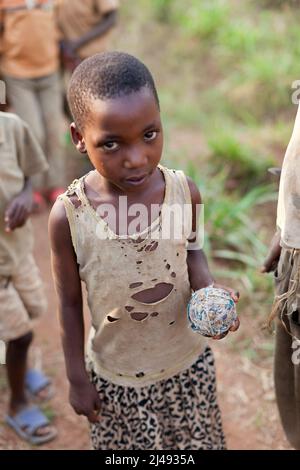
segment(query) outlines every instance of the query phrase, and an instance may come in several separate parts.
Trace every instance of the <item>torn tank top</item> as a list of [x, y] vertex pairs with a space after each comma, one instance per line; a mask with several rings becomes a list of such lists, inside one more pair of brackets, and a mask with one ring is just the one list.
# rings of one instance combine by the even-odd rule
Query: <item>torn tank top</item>
[[[86, 285], [88, 303], [92, 323], [87, 346], [88, 360], [92, 362], [96, 373], [105, 379], [122, 386], [145, 386], [170, 377], [191, 366], [202, 352], [206, 344], [205, 338], [193, 332], [188, 323], [186, 310], [191, 294], [187, 265], [187, 239], [191, 232], [192, 222], [191, 196], [186, 178], [182, 171], [171, 170], [159, 165], [165, 180], [165, 195], [159, 216], [143, 231], [127, 236], [117, 235], [92, 206], [86, 196], [84, 188], [84, 177], [73, 182], [61, 198], [64, 202], [74, 248], [77, 258], [80, 277]], [[177, 214], [185, 206], [185, 219], [170, 217], [170, 208], [174, 208]], [[69, 197], [73, 193], [77, 194], [79, 204], [73, 205]], [[173, 224], [172, 237], [166, 237], [166, 227]], [[163, 286], [163, 293], [158, 291]]]

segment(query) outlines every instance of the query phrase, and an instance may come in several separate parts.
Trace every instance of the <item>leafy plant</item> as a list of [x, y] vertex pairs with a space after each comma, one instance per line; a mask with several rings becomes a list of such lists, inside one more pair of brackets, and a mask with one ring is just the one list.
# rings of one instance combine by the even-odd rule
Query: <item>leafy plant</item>
[[214, 132], [208, 143], [211, 153], [211, 161], [213, 161], [217, 169], [223, 168], [225, 162], [228, 169], [228, 178], [242, 180], [239, 184], [241, 184], [247, 188], [255, 183], [266, 180], [267, 170], [270, 166], [274, 166], [274, 161], [269, 157], [267, 157], [257, 154], [256, 151], [244, 143], [241, 143], [234, 135], [232, 129], [224, 130], [219, 129]]
[[[211, 168], [207, 174], [200, 173], [193, 163], [189, 162], [186, 166], [185, 171], [197, 184], [204, 196], [205, 244], [205, 250], [209, 257], [220, 262], [219, 266], [224, 277], [237, 277], [243, 280], [242, 271], [247, 280], [244, 280], [244, 285], [248, 285], [251, 289], [255, 287], [255, 279], [249, 277], [248, 269], [257, 271], [266, 254], [266, 245], [257, 237], [258, 227], [258, 221], [253, 221], [253, 212], [258, 206], [278, 199], [273, 185], [263, 185], [255, 187], [242, 196], [238, 190], [230, 193], [226, 190], [226, 183], [228, 176], [226, 169], [216, 174], [211, 175]], [[222, 269], [222, 265], [226, 260], [226, 269]]]

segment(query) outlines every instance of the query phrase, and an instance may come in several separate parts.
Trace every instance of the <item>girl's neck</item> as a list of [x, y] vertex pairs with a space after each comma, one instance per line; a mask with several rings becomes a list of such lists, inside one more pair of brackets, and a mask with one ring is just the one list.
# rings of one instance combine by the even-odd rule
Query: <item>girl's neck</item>
[[110, 181], [101, 175], [96, 169], [91, 171], [87, 176], [85, 180], [90, 190], [94, 193], [100, 195], [105, 198], [106, 197], [111, 197], [115, 198], [121, 196], [126, 196], [129, 200], [132, 199], [132, 201], [140, 199], [142, 195], [148, 192], [150, 186], [153, 186], [160, 176], [161, 171], [156, 167], [146, 183], [146, 185], [140, 188], [136, 188], [132, 191], [129, 190], [127, 191], [115, 184]]

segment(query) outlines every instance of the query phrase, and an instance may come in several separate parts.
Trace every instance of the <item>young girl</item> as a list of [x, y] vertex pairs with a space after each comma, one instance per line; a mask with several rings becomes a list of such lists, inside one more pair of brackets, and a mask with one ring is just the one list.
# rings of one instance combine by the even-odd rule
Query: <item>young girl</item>
[[[87, 153], [95, 169], [80, 179], [73, 182], [65, 194], [56, 201], [50, 217], [50, 230], [54, 278], [58, 295], [63, 344], [70, 390], [70, 402], [76, 412], [85, 415], [91, 423], [91, 437], [94, 449], [134, 450], [143, 449], [225, 449], [225, 442], [216, 394], [214, 359], [204, 337], [196, 334], [188, 325], [186, 309], [192, 291], [214, 283], [203, 252], [192, 243], [196, 229], [197, 206], [201, 201], [197, 186], [180, 171], [169, 170], [159, 164], [162, 155], [163, 135], [158, 98], [151, 73], [139, 60], [127, 54], [115, 52], [98, 54], [86, 60], [75, 70], [69, 86], [68, 99], [74, 121], [71, 125], [72, 138], [78, 150]], [[87, 369], [84, 358], [84, 326], [83, 322], [81, 280], [86, 284], [92, 323], [87, 349]], [[177, 216], [183, 206], [188, 208], [183, 218], [168, 220], [172, 206]], [[181, 237], [168, 236], [164, 226], [181, 230]], [[230, 329], [237, 330], [237, 320]]]

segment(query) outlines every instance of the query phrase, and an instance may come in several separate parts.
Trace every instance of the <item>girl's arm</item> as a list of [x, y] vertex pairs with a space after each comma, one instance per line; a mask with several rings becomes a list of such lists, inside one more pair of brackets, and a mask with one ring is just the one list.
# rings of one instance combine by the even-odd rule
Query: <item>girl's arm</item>
[[198, 212], [204, 208], [201, 208], [201, 195], [195, 183], [189, 178], [187, 178], [192, 200], [192, 236], [188, 239], [192, 244], [192, 249], [188, 249], [187, 258], [189, 277], [191, 287], [194, 291], [207, 286], [213, 284], [214, 280], [207, 263], [206, 257], [202, 249], [196, 249], [197, 245], [197, 240], [196, 240], [198, 228], [198, 221], [197, 219], [200, 212]]
[[84, 328], [81, 285], [75, 253], [73, 248], [69, 226], [63, 202], [59, 200], [53, 205], [49, 220], [49, 231], [51, 247], [51, 254], [53, 278], [58, 298], [58, 308], [63, 348], [64, 352], [67, 376], [70, 384], [70, 402], [77, 414], [84, 414], [92, 423], [98, 420], [97, 415], [94, 411], [99, 411], [100, 407], [99, 398], [94, 386], [90, 382], [85, 368], [84, 353]]
[[[206, 257], [202, 249], [198, 248], [198, 249], [188, 249], [187, 257], [187, 261], [189, 277], [191, 287], [194, 291], [213, 284], [216, 287], [222, 288], [228, 291], [235, 302], [237, 302], [239, 298], [239, 294], [233, 289], [223, 286], [214, 283], [214, 280], [207, 263]], [[191, 248], [196, 248], [196, 241], [198, 226], [198, 212], [204, 208], [200, 208], [201, 200], [201, 195], [195, 183], [189, 178], [187, 178], [192, 200], [192, 235], [193, 239], [188, 239], [195, 245]], [[239, 326], [239, 319], [231, 326], [230, 331], [236, 331]], [[227, 332], [222, 335], [213, 337], [213, 339], [222, 339], [227, 333]]]

